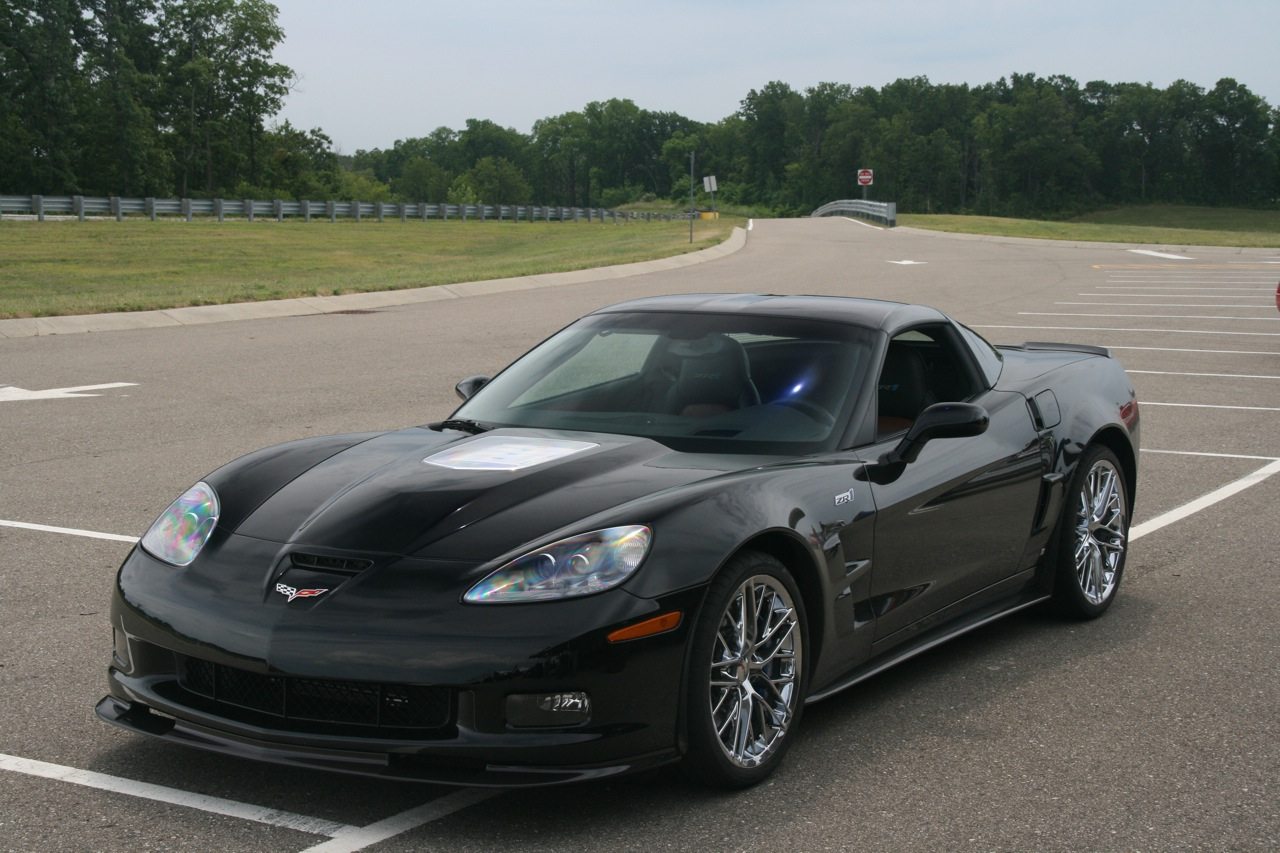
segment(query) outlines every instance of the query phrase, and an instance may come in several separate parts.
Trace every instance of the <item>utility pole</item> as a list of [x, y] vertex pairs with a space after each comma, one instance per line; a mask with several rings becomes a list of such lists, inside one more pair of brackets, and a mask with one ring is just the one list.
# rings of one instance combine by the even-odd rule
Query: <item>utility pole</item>
[[695, 188], [694, 184], [695, 164], [695, 151], [690, 151], [690, 208], [689, 243], [693, 244], [693, 221], [695, 213]]

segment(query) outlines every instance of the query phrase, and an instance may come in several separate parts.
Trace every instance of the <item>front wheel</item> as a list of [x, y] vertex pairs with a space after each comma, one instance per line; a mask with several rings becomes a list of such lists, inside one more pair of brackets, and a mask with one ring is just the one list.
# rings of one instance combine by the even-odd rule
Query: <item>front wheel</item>
[[1104, 447], [1095, 445], [1087, 450], [1079, 461], [1067, 495], [1067, 502], [1057, 531], [1053, 558], [1055, 577], [1054, 603], [1059, 612], [1077, 618], [1094, 618], [1102, 614], [1114, 600], [1124, 570], [1129, 530], [1130, 508], [1127, 490], [1119, 461], [1113, 452]]
[[689, 749], [684, 768], [697, 780], [716, 787], [743, 788], [760, 782], [778, 766], [800, 719], [806, 685], [804, 656], [807, 644], [807, 623], [800, 593], [790, 573], [777, 559], [765, 554], [746, 551], [733, 559], [711, 584], [694, 633], [686, 686]]

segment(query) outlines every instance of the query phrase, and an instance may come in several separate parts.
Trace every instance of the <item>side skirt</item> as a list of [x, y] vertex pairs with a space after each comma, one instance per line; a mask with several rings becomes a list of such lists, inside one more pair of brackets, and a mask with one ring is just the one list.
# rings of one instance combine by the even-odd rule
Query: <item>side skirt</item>
[[1006, 602], [976, 611], [968, 618], [948, 625], [935, 632], [931, 632], [859, 667], [832, 685], [809, 695], [806, 699], [806, 704], [816, 703], [935, 647], [987, 624], [1048, 600], [1051, 596], [1035, 592], [1031, 598], [1022, 597], [1012, 602]]

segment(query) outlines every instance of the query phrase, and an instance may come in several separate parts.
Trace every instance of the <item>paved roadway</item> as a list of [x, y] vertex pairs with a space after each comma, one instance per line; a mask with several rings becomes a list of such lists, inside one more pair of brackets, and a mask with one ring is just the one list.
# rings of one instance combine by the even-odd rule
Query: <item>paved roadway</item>
[[[1280, 845], [1280, 661], [1276, 539], [1280, 445], [1280, 323], [1271, 297], [1280, 274], [1280, 250], [1165, 249], [1188, 259], [1136, 255], [1122, 247], [952, 237], [904, 229], [885, 231], [839, 220], [757, 221], [744, 249], [713, 263], [613, 280], [339, 314], [0, 341], [0, 385], [39, 389], [134, 382], [74, 400], [0, 400], [0, 520], [137, 536], [172, 497], [223, 460], [269, 443], [303, 435], [398, 427], [449, 413], [457, 377], [494, 370], [544, 336], [593, 307], [635, 296], [694, 290], [868, 295], [934, 304], [998, 341], [1069, 340], [1110, 345], [1133, 373], [1142, 403], [1144, 448], [1143, 455], [1135, 521], [1172, 522], [1134, 541], [1119, 601], [1102, 621], [1069, 625], [1035, 613], [990, 626], [810, 709], [781, 773], [757, 789], [729, 795], [695, 789], [671, 771], [590, 787], [495, 793], [394, 784], [259, 765], [151, 742], [98, 724], [90, 710], [101, 694], [111, 638], [104, 614], [114, 571], [128, 544], [0, 525], [0, 849], [387, 850], [665, 849], [762, 850], [1277, 849]], [[1204, 495], [1207, 507], [1184, 517], [1168, 512]], [[1248, 486], [1216, 502], [1227, 484]]]

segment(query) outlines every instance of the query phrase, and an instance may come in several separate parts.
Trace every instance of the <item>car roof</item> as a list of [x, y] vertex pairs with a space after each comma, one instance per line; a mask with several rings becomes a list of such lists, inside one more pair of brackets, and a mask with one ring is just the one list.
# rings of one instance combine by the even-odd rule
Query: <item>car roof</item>
[[701, 313], [716, 314], [737, 313], [760, 316], [770, 316], [831, 321], [891, 332], [906, 326], [948, 319], [940, 311], [926, 306], [882, 300], [839, 296], [756, 294], [696, 293], [643, 298], [607, 306], [593, 313], [659, 312], [693, 314]]

